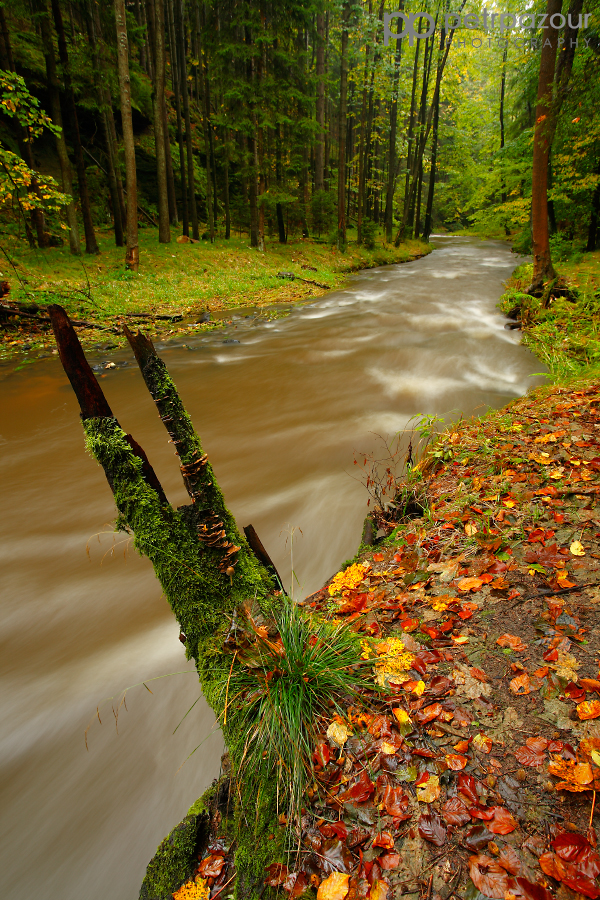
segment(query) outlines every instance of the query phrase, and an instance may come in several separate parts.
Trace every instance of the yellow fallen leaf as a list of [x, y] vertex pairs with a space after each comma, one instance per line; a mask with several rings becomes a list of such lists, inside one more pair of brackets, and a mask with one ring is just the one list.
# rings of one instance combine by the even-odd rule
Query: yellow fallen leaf
[[484, 582], [480, 578], [474, 577], [467, 577], [462, 579], [457, 583], [457, 587], [459, 591], [463, 591], [479, 590]]
[[394, 708], [393, 713], [398, 723], [402, 725], [411, 723], [410, 717], [406, 711], [400, 708]]
[[585, 550], [583, 546], [580, 541], [576, 540], [571, 543], [570, 548], [570, 552], [572, 555], [580, 557], [585, 556]]
[[420, 697], [424, 692], [426, 687], [425, 683], [421, 680], [419, 680], [414, 688], [413, 687], [412, 693], [415, 694]]
[[596, 750], [592, 750], [591, 753], [591, 757], [593, 762], [598, 766], [600, 766], [600, 753]]
[[564, 471], [565, 471], [563, 466], [557, 468], [550, 471], [549, 474], [550, 478], [557, 480], [563, 477]]
[[502, 501], [503, 505], [508, 508], [510, 509], [515, 507], [517, 503], [513, 500], [507, 499]]
[[334, 743], [339, 747], [342, 748], [346, 742], [350, 733], [349, 730], [345, 724], [333, 721], [329, 726], [326, 733], [328, 739]]
[[381, 747], [381, 752], [386, 755], [393, 755], [397, 752], [395, 746], [383, 740]]
[[472, 522], [467, 522], [464, 528], [465, 532], [469, 537], [475, 535], [478, 531], [477, 526]]
[[174, 900], [208, 900], [210, 890], [205, 879], [197, 875], [196, 880], [187, 882], [179, 888], [179, 890], [172, 894]]
[[317, 896], [317, 900], [343, 900], [349, 892], [349, 875], [341, 872], [333, 872], [329, 877], [322, 882], [318, 889]]
[[431, 803], [438, 799], [440, 791], [439, 779], [437, 775], [430, 775], [429, 780], [424, 785], [417, 787], [416, 792], [418, 800], [422, 802]]

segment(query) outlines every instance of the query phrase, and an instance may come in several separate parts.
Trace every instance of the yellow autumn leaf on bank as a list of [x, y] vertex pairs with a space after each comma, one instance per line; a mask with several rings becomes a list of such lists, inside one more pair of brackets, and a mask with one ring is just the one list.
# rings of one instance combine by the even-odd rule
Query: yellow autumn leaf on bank
[[346, 569], [336, 574], [328, 588], [328, 591], [331, 597], [339, 593], [343, 594], [352, 590], [358, 587], [364, 579], [370, 567], [370, 563], [357, 563], [350, 566]]
[[400, 725], [411, 724], [411, 720], [410, 717], [406, 711], [400, 708], [394, 708], [393, 711], [394, 716]]
[[583, 546], [579, 540], [576, 540], [571, 543], [570, 548], [570, 552], [572, 555], [580, 557], [585, 556], [585, 550]]
[[197, 875], [195, 881], [187, 881], [179, 890], [172, 894], [174, 900], [208, 900], [210, 892], [206, 880]]
[[318, 889], [317, 896], [317, 900], [343, 900], [349, 892], [349, 875], [341, 872], [334, 872], [322, 882]]

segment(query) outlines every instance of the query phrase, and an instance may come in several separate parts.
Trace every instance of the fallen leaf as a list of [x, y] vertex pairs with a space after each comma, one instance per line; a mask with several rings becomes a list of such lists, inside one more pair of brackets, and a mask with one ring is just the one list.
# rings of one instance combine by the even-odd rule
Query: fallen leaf
[[416, 788], [417, 799], [422, 802], [430, 803], [438, 799], [440, 791], [439, 779], [437, 775], [430, 775], [429, 779], [425, 785]]
[[515, 694], [523, 695], [531, 693], [532, 687], [529, 676], [525, 671], [511, 680], [509, 684], [510, 690]]
[[558, 757], [554, 757], [548, 766], [549, 773], [563, 780], [556, 785], [557, 790], [566, 790], [572, 792], [579, 792], [591, 789], [589, 786], [593, 780], [593, 775], [591, 767], [589, 763], [578, 763], [572, 760], [564, 760]]
[[469, 857], [469, 873], [475, 887], [484, 895], [495, 900], [504, 900], [509, 884], [507, 872], [493, 858], [483, 855]]
[[369, 896], [371, 900], [387, 900], [390, 885], [385, 879], [379, 879], [373, 883]]
[[483, 583], [481, 579], [476, 577], [468, 577], [466, 578], [462, 578], [457, 584], [458, 590], [463, 592], [470, 591], [476, 591], [480, 589]]
[[487, 826], [488, 830], [494, 834], [505, 835], [511, 833], [517, 827], [517, 823], [509, 811], [503, 807], [495, 807], [493, 820], [489, 821]]
[[389, 785], [385, 785], [381, 799], [381, 804], [386, 813], [394, 817], [409, 818], [406, 812], [408, 805], [408, 798], [404, 793], [401, 787], [396, 787]]
[[321, 884], [318, 889], [317, 896], [317, 900], [343, 900], [349, 892], [349, 875], [341, 872], [332, 872]]
[[600, 715], [600, 700], [593, 700], [591, 701], [583, 701], [577, 705], [577, 713], [580, 720], [585, 720], [598, 718]]
[[545, 755], [534, 750], [526, 746], [517, 748], [514, 754], [520, 764], [532, 767], [539, 767], [543, 765], [545, 761]]
[[468, 762], [468, 758], [462, 755], [456, 754], [448, 754], [445, 756], [445, 760], [449, 768], [454, 771], [460, 771], [465, 768]]
[[333, 721], [329, 726], [326, 733], [328, 739], [334, 743], [339, 747], [342, 748], [346, 742], [350, 733], [346, 725], [345, 724]]
[[206, 878], [213, 877], [217, 877], [221, 872], [225, 863], [223, 856], [219, 855], [219, 856], [211, 854], [202, 861], [199, 866], [198, 871], [201, 877]]
[[495, 641], [501, 647], [509, 648], [516, 652], [524, 651], [528, 645], [523, 642], [520, 637], [508, 634], [504, 634]]
[[497, 862], [507, 871], [511, 874], [515, 875], [519, 873], [521, 869], [521, 862], [516, 850], [512, 847], [508, 845], [502, 848], [497, 858]]
[[379, 857], [377, 861], [382, 870], [389, 870], [397, 868], [400, 863], [401, 858], [399, 853], [395, 852], [390, 853], [386, 853]]
[[570, 553], [574, 556], [580, 557], [585, 556], [585, 550], [583, 546], [580, 541], [576, 540], [570, 544]]
[[377, 834], [374, 839], [372, 846], [374, 847], [378, 847], [389, 850], [393, 850], [395, 846], [394, 844], [394, 840], [390, 832], [386, 831]]
[[438, 813], [433, 810], [423, 814], [419, 818], [418, 830], [421, 837], [437, 846], [442, 846], [445, 842], [447, 834], [447, 830], [442, 821]]
[[489, 754], [492, 748], [493, 744], [492, 740], [486, 735], [482, 733], [478, 733], [473, 739], [473, 746], [478, 750], [486, 754]]
[[454, 797], [447, 800], [442, 807], [442, 815], [448, 824], [453, 825], [463, 825], [470, 821], [470, 815], [466, 806], [459, 798]]

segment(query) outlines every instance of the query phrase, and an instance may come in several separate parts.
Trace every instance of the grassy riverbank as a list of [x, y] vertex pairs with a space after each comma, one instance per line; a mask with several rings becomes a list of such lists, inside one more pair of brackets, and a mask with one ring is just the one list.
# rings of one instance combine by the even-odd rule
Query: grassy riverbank
[[[429, 253], [433, 247], [420, 241], [408, 241], [398, 248], [378, 242], [372, 250], [356, 245], [350, 232], [347, 252], [342, 254], [330, 244], [298, 239], [283, 245], [269, 239], [264, 254], [250, 248], [247, 237], [209, 242], [158, 244], [155, 232], [140, 231], [140, 271], [136, 274], [123, 270], [124, 250], [115, 247], [111, 233], [100, 234], [101, 255], [94, 257], [73, 257], [65, 246], [44, 251], [32, 250], [22, 244], [5, 245], [6, 254], [0, 276], [10, 282], [10, 294], [3, 300], [38, 307], [40, 316], [49, 303], [61, 303], [73, 319], [92, 323], [95, 327], [77, 329], [84, 346], [108, 342], [120, 344], [119, 325], [120, 320], [143, 324], [145, 332], [155, 336], [194, 332], [211, 328], [232, 309], [249, 308], [260, 310], [278, 303], [284, 307], [316, 298], [329, 289], [339, 287], [350, 272], [381, 265], [408, 261]], [[11, 320], [2, 330], [1, 356], [25, 351], [33, 355], [54, 346], [46, 324], [23, 318]], [[213, 324], [196, 322], [205, 312], [211, 313]], [[294, 275], [294, 279], [277, 277], [280, 272]], [[155, 316], [176, 317], [172, 321]]]
[[[395, 479], [395, 507], [374, 510], [374, 521], [384, 535], [375, 546], [365, 547], [326, 586], [303, 603], [307, 614], [346, 624], [359, 637], [372, 670], [363, 700], [316, 721], [312, 773], [304, 791], [301, 826], [293, 833], [300, 853], [283, 854], [285, 817], [256, 827], [256, 884], [251, 897], [315, 897], [319, 900], [391, 900], [396, 897], [471, 900], [549, 900], [599, 896], [595, 792], [600, 789], [600, 504], [600, 386], [595, 315], [600, 269], [597, 253], [560, 267], [574, 302], [557, 298], [544, 310], [521, 294], [529, 273], [525, 266], [516, 272], [502, 301], [505, 309], [517, 299], [524, 310], [524, 339], [550, 366], [555, 381], [482, 418], [460, 421], [427, 444], [417, 465]], [[212, 844], [196, 840], [214, 801], [214, 788], [183, 823], [193, 854], [172, 853], [173, 835], [150, 866], [141, 897], [205, 898], [223, 885], [236, 896], [234, 828], [226, 816], [228, 774], [221, 781], [224, 800], [212, 815]], [[388, 474], [369, 469], [368, 477], [389, 487]], [[416, 429], [412, 447], [428, 435]]]

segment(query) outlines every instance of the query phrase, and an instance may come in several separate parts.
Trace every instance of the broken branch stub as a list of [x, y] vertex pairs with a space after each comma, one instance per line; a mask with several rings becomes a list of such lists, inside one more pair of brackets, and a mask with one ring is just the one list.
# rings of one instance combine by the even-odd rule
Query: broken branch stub
[[87, 361], [66, 313], [61, 307], [49, 307], [62, 363], [80, 403], [87, 448], [105, 471], [119, 511], [119, 525], [133, 531], [136, 549], [151, 560], [158, 579], [186, 638], [186, 653], [195, 660], [203, 691], [218, 716], [222, 712], [223, 698], [219, 689], [222, 671], [229, 663], [220, 651], [232, 614], [243, 602], [266, 600], [274, 586], [271, 579], [239, 532], [233, 517], [227, 508], [211, 467], [164, 363], [157, 355], [152, 344], [142, 335], [128, 335], [145, 380], [180, 459], [182, 474], [192, 502], [176, 510], [169, 504], [142, 448], [119, 426]]

